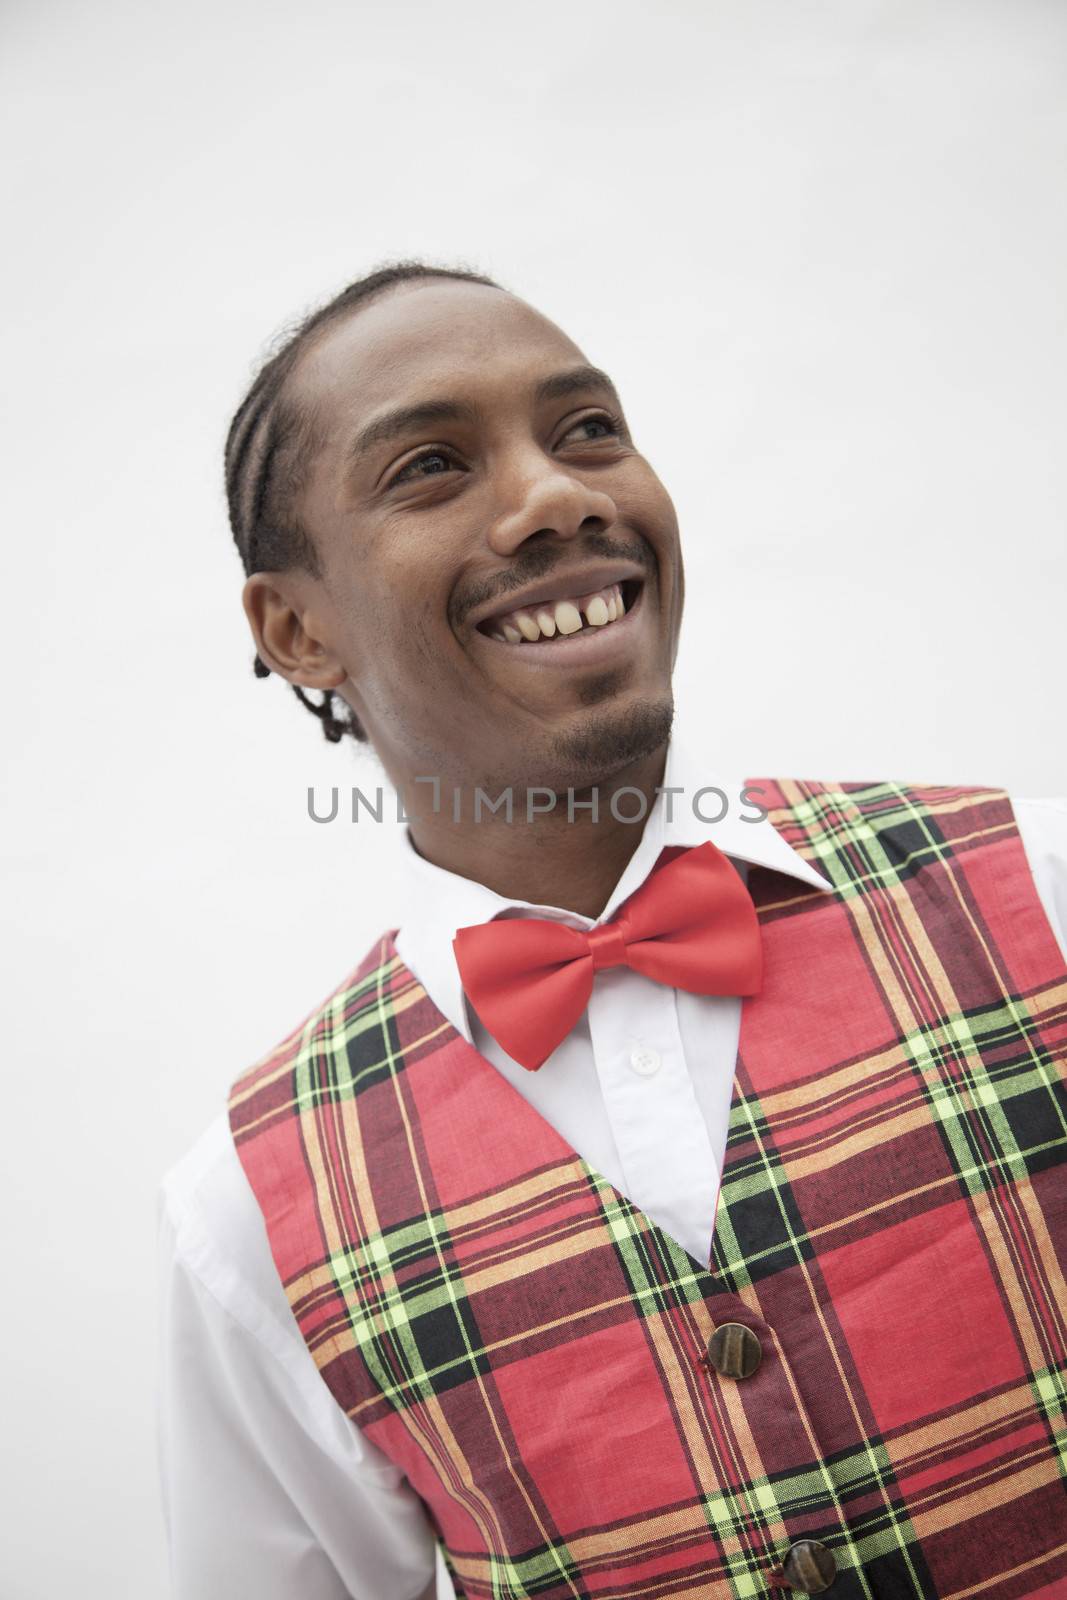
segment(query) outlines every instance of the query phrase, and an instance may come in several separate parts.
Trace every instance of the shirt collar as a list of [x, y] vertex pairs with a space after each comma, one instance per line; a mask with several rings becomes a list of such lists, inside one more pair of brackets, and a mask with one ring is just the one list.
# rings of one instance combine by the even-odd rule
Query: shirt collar
[[[829, 881], [790, 846], [762, 811], [757, 790], [746, 791], [742, 780], [726, 780], [710, 774], [676, 735], [671, 738], [661, 790], [650, 812], [640, 841], [596, 923], [606, 921], [646, 879], [665, 846], [694, 847], [709, 840], [736, 862], [767, 867], [819, 889], [830, 889]], [[418, 854], [405, 828], [403, 917], [396, 941], [398, 952], [422, 983], [446, 1019], [471, 1043], [471, 1028], [452, 945], [457, 929], [508, 915], [542, 916], [587, 929], [595, 924], [592, 920], [556, 907], [502, 897], [484, 885], [436, 866]]]
[[[727, 780], [709, 774], [706, 765], [698, 762], [690, 748], [675, 736], [671, 741], [662, 788], [677, 787], [682, 792], [673, 796], [673, 818], [664, 820], [663, 845], [695, 846], [708, 840], [733, 859], [779, 871], [812, 887], [825, 890], [832, 887], [823, 873], [804, 859], [773, 826], [760, 802], [759, 788], [746, 789], [743, 779]], [[667, 793], [663, 793], [659, 801], [666, 809]]]

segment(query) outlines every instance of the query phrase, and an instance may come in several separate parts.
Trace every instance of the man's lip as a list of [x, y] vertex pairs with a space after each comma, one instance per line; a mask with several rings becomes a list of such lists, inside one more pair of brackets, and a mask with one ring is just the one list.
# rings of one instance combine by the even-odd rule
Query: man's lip
[[497, 598], [491, 606], [474, 611], [467, 620], [468, 625], [477, 628], [492, 618], [502, 616], [519, 609], [532, 609], [538, 606], [590, 593], [617, 583], [635, 580], [643, 581], [648, 577], [647, 569], [634, 562], [608, 564], [601, 562], [572, 567], [543, 579], [522, 589], [517, 589]]
[[626, 613], [615, 622], [596, 627], [587, 626], [571, 634], [518, 643], [508, 643], [489, 634], [481, 633], [479, 637], [491, 652], [509, 652], [498, 659], [519, 663], [527, 669], [546, 670], [552, 667], [573, 671], [585, 664], [602, 666], [627, 655], [632, 645], [631, 630], [642, 626], [644, 616], [645, 585], [642, 585]]

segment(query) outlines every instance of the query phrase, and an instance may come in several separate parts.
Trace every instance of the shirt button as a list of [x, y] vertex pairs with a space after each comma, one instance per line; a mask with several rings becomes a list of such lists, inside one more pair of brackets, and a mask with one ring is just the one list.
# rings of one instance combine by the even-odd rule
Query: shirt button
[[836, 1562], [830, 1550], [820, 1542], [813, 1540], [801, 1540], [790, 1547], [783, 1563], [783, 1577], [791, 1587], [806, 1594], [819, 1594], [830, 1587], [836, 1575]]
[[647, 1077], [653, 1076], [659, 1071], [661, 1064], [661, 1058], [658, 1052], [648, 1046], [636, 1045], [630, 1053], [630, 1064], [633, 1071], [640, 1076]]

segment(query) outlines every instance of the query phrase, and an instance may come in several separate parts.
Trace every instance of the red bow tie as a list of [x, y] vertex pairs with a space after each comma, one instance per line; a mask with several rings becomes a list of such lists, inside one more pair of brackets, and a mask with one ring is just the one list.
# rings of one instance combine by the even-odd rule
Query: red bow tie
[[762, 954], [757, 916], [749, 892], [726, 856], [711, 842], [678, 853], [654, 871], [613, 920], [584, 932], [547, 919], [506, 919], [459, 929], [452, 944], [464, 988], [482, 1023], [512, 1058], [529, 1070], [537, 1070], [577, 1022], [588, 1004], [596, 971], [624, 965], [664, 985], [702, 994], [751, 995], [759, 991], [762, 974]]

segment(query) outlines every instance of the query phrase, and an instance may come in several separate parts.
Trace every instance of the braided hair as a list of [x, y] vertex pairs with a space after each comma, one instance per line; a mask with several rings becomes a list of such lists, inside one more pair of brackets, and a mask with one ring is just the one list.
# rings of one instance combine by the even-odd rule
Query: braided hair
[[[442, 278], [500, 287], [489, 278], [464, 268], [443, 268], [409, 260], [388, 264], [351, 283], [326, 304], [307, 315], [261, 367], [230, 423], [225, 448], [225, 479], [230, 527], [247, 576], [258, 571], [302, 570], [319, 577], [322, 570], [317, 553], [296, 512], [300, 493], [306, 484], [318, 441], [313, 421], [286, 393], [287, 379], [315, 335], [389, 289], [411, 281]], [[313, 701], [299, 684], [290, 685], [302, 705], [319, 719], [326, 740], [337, 743], [347, 734], [365, 741], [366, 733], [336, 690], [323, 690], [321, 703]], [[252, 664], [257, 677], [266, 678], [271, 671], [257, 653]]]

